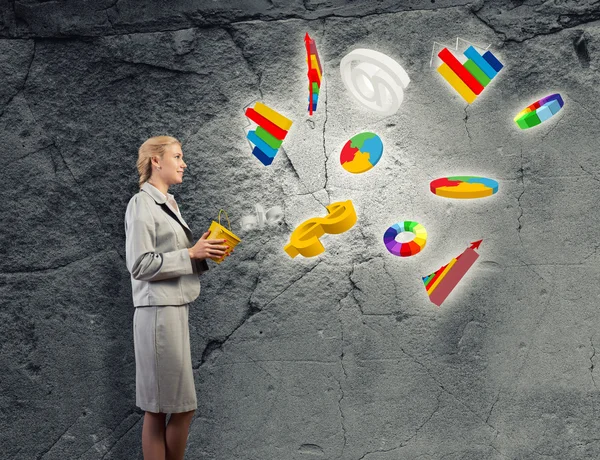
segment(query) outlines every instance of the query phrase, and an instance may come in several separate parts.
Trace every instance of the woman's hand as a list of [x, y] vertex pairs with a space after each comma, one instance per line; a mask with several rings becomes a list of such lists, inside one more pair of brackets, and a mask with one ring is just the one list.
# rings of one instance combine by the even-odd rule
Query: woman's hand
[[207, 238], [210, 233], [208, 230], [202, 236], [195, 245], [188, 249], [191, 259], [220, 258], [224, 256], [228, 246], [222, 245], [227, 240], [221, 239], [214, 239], [208, 240]]

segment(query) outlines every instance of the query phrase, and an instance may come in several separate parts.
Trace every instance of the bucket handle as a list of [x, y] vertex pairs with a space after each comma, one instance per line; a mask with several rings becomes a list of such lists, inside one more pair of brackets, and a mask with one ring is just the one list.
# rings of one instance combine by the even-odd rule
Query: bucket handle
[[220, 208], [218, 217], [219, 223], [220, 226], [221, 222], [221, 212], [223, 212], [224, 213], [228, 223], [229, 229], [231, 232], [231, 227], [229, 219], [227, 214], [225, 210], [221, 209]]

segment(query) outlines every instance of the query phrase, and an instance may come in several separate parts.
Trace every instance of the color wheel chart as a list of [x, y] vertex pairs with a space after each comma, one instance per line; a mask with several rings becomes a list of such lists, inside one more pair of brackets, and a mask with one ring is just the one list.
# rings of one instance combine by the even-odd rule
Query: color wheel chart
[[309, 97], [308, 99], [309, 103], [308, 107], [309, 113], [312, 117], [313, 112], [317, 109], [318, 98], [322, 79], [323, 71], [316, 45], [314, 40], [306, 32], [305, 39], [305, 44], [307, 56], [308, 72], [307, 74], [309, 82]]
[[540, 124], [547, 120], [557, 113], [564, 106], [564, 102], [560, 94], [556, 93], [545, 97], [537, 101], [518, 113], [514, 120], [517, 125], [522, 129], [527, 129]]
[[444, 62], [436, 69], [442, 76], [461, 96], [469, 104], [475, 101], [476, 98], [498, 73], [503, 68], [503, 64], [488, 50], [482, 55], [478, 53], [472, 45], [464, 53], [468, 60], [463, 64], [446, 48], [442, 49], [437, 56]]

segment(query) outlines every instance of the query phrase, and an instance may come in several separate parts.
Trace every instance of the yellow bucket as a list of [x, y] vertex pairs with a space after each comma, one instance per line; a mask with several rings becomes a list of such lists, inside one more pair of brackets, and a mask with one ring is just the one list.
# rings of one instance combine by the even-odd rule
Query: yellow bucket
[[[226, 241], [225, 245], [229, 247], [226, 251], [225, 255], [220, 258], [210, 258], [218, 264], [223, 261], [225, 256], [229, 254], [238, 243], [241, 242], [240, 238], [235, 235], [231, 230], [231, 226], [226, 212], [222, 208], [219, 212], [218, 218], [219, 222], [213, 220], [208, 230], [210, 233], [207, 239], [225, 239]], [[221, 217], [221, 211], [225, 214], [230, 229], [228, 229], [221, 225], [220, 221]]]

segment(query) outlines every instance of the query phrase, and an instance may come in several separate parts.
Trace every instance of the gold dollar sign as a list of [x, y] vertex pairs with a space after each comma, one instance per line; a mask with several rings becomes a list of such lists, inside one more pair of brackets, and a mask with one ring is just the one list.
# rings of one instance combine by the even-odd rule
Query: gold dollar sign
[[353, 227], [357, 220], [357, 216], [351, 200], [346, 201], [333, 203], [326, 207], [329, 213], [326, 217], [317, 217], [306, 220], [293, 231], [290, 237], [290, 242], [284, 248], [286, 253], [293, 258], [300, 254], [306, 257], [313, 257], [318, 255], [326, 250], [319, 239], [324, 233], [335, 234], [343, 233]]

